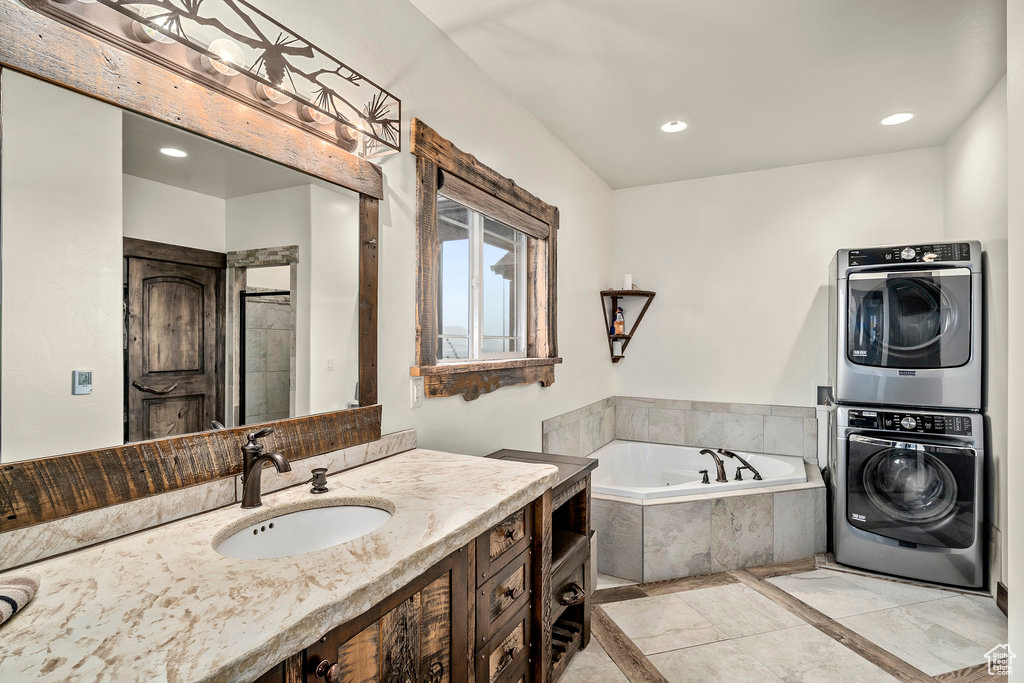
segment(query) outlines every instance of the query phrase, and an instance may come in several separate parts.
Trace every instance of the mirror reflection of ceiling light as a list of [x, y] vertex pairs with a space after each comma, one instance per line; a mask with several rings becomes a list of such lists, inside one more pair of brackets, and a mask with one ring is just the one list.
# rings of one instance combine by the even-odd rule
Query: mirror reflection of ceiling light
[[679, 132], [685, 130], [689, 125], [685, 122], [676, 120], [664, 123], [660, 127], [661, 131], [669, 133]]
[[[132, 21], [131, 26], [132, 35], [141, 42], [146, 43], [154, 41], [165, 44], [174, 43], [174, 39], [146, 24], [138, 21]], [[170, 20], [170, 14], [166, 11], [154, 6], [147, 5], [136, 8], [137, 13], [160, 28], [167, 28]]]
[[901, 113], [895, 113], [885, 117], [880, 122], [881, 125], [890, 126], [906, 123], [914, 118], [914, 113], [903, 112]]
[[206, 55], [201, 56], [202, 65], [211, 74], [218, 73], [227, 76], [236, 76], [240, 71], [234, 67], [244, 68], [245, 54], [241, 47], [235, 42], [227, 38], [218, 38], [209, 43], [208, 50], [217, 58], [212, 58]]
[[172, 147], [163, 147], [159, 149], [160, 153], [169, 157], [176, 158], [184, 158], [188, 156], [188, 153], [178, 148]]

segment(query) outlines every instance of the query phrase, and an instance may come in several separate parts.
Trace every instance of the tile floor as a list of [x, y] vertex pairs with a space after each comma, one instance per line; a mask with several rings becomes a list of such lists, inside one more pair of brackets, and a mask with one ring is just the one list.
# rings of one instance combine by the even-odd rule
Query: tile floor
[[[864, 682], [897, 680], [886, 672], [783, 607], [742, 583], [731, 584], [603, 604], [602, 608], [669, 681], [711, 681]], [[829, 570], [820, 569], [770, 578], [768, 581], [933, 677], [986, 662], [984, 652], [1007, 639], [1007, 620], [991, 598]], [[595, 682], [627, 680], [594, 638], [587, 650], [575, 657], [561, 680]], [[633, 583], [598, 574], [598, 590]]]

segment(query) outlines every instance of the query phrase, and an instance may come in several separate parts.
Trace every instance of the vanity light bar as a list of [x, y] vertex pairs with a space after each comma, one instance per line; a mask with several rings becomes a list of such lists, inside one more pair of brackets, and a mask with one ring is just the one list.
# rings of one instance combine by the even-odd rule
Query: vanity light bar
[[401, 151], [401, 103], [398, 98], [243, 0], [25, 0], [24, 4], [41, 13], [130, 52], [310, 132], [366, 159], [375, 158]]

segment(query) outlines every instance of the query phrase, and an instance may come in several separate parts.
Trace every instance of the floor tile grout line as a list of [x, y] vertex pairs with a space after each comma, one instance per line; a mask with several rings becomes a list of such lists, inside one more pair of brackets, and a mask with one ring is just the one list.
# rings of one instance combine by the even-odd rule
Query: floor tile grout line
[[748, 571], [743, 569], [729, 572], [734, 578], [775, 602], [829, 637], [849, 649], [857, 655], [897, 678], [908, 683], [939, 683], [936, 679], [816, 609], [774, 584], [760, 579]]
[[592, 633], [611, 660], [631, 683], [637, 681], [649, 681], [655, 683], [669, 683], [639, 648], [600, 606], [593, 606], [591, 615]]

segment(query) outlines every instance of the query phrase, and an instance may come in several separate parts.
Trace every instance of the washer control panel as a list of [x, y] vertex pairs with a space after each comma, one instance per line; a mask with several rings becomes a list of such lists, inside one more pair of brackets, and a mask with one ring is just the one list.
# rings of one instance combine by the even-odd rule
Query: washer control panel
[[850, 410], [848, 414], [849, 426], [889, 431], [972, 436], [972, 419], [968, 416], [939, 415], [914, 413], [913, 415], [899, 412], [860, 410]]
[[849, 251], [849, 266], [881, 265], [895, 263], [930, 263], [952, 261], [966, 261], [971, 259], [970, 243], [943, 243], [939, 244], [911, 245], [855, 250]]

